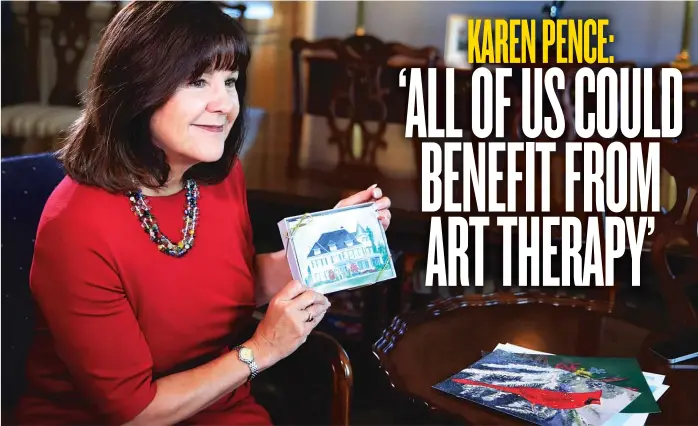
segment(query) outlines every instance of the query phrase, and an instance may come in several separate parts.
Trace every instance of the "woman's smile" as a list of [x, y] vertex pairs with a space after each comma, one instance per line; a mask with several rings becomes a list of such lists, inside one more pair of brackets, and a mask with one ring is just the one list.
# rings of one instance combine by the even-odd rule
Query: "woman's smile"
[[211, 133], [222, 133], [225, 129], [225, 125], [211, 125], [197, 124], [193, 124], [195, 127]]

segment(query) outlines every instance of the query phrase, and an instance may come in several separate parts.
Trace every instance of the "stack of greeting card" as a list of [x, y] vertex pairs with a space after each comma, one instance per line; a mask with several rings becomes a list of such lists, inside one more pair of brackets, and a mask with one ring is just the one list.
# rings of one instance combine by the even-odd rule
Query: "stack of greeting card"
[[378, 218], [374, 203], [365, 203], [353, 206], [328, 210], [286, 218], [280, 221], [278, 225], [287, 255], [293, 278], [324, 294], [366, 286], [390, 279], [395, 278], [396, 274], [384, 230]]
[[435, 388], [453, 395], [540, 425], [587, 425], [638, 426], [644, 424], [649, 414], [660, 411], [657, 401], [669, 387], [662, 384], [664, 377], [650, 373], [643, 373], [633, 358], [601, 358], [562, 356], [539, 352], [508, 344], [500, 344], [494, 350], [472, 365], [434, 386]]

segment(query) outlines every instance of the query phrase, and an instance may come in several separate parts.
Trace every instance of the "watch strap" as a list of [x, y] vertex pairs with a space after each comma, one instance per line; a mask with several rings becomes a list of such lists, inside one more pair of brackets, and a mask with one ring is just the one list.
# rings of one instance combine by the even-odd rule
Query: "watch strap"
[[259, 371], [256, 363], [254, 360], [248, 363], [248, 367], [250, 368], [250, 374], [248, 378], [248, 382], [249, 381], [253, 379], [257, 376]]
[[239, 355], [240, 351], [240, 350], [244, 348], [244, 346], [240, 345], [238, 345], [233, 348], [233, 350], [238, 352], [238, 359], [242, 362], [246, 364], [250, 370], [250, 374], [248, 377], [248, 381], [252, 380], [253, 379], [258, 375], [259, 371], [258, 367], [254, 359], [250, 361], [248, 361], [241, 359]]

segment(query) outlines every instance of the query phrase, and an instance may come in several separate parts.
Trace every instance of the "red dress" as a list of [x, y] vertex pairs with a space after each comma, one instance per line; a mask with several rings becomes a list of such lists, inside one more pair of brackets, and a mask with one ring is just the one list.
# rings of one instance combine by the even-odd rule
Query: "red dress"
[[[19, 406], [17, 416], [20, 423], [63, 424], [102, 424], [127, 422], [141, 412], [156, 395], [156, 378], [200, 365], [228, 351], [239, 328], [249, 320], [255, 306], [254, 253], [243, 172], [237, 161], [228, 178], [216, 186], [200, 186], [199, 215], [194, 246], [183, 258], [175, 258], [161, 253], [143, 230], [126, 196], [79, 184], [67, 177], [56, 188], [45, 206], [38, 229], [30, 281], [38, 309], [38, 321], [34, 341], [28, 360], [28, 389]], [[188, 424], [270, 424], [268, 413], [250, 396], [248, 383], [184, 422]], [[169, 197], [149, 197], [149, 204], [162, 232], [174, 241], [180, 241], [186, 194], [182, 191]]]

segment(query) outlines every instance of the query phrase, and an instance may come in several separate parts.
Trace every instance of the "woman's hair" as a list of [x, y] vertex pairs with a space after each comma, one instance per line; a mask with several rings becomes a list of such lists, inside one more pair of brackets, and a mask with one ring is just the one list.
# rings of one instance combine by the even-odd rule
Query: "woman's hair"
[[117, 192], [132, 190], [139, 186], [156, 188], [165, 184], [169, 175], [169, 169], [164, 152], [153, 143], [150, 131], [150, 121], [153, 113], [165, 104], [180, 86], [208, 71], [221, 70], [238, 70], [240, 75], [236, 85], [240, 106], [240, 112], [226, 140], [222, 157], [216, 162], [196, 164], [187, 171], [183, 178], [193, 178], [202, 183], [218, 183], [226, 177], [238, 155], [244, 139], [245, 121], [246, 70], [250, 56], [245, 32], [237, 21], [223, 12], [218, 3], [200, 2], [164, 2], [134, 1], [121, 10], [104, 30], [94, 61], [88, 89], [83, 95], [83, 113], [73, 125], [64, 145], [58, 154], [68, 175], [79, 182]]

